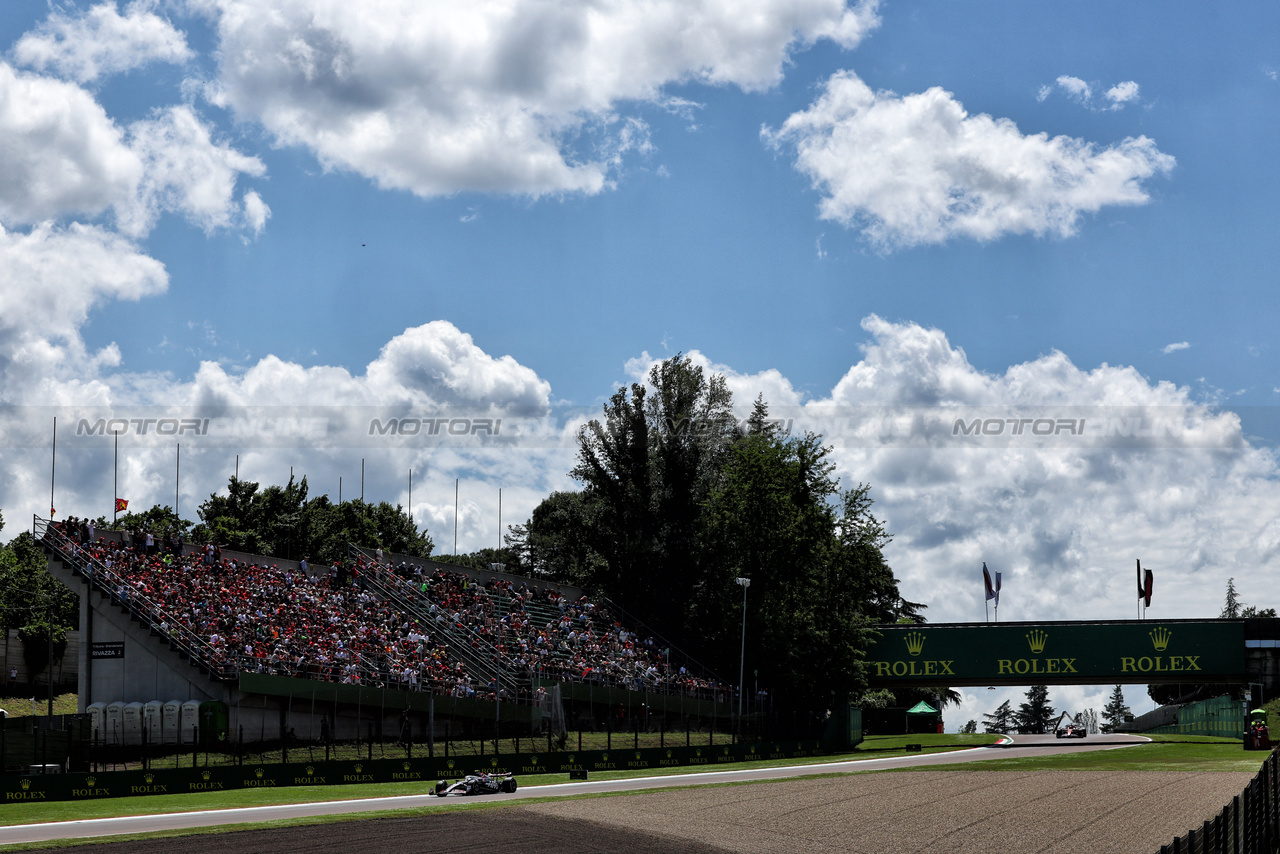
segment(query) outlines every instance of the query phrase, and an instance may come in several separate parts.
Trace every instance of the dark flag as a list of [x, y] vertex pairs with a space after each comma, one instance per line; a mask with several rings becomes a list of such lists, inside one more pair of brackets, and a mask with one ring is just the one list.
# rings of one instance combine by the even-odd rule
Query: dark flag
[[1137, 594], [1139, 599], [1144, 599], [1146, 594], [1145, 591], [1144, 582], [1140, 559], [1136, 559], [1137, 585]]
[[1153, 575], [1152, 570], [1148, 569], [1144, 571], [1143, 600], [1144, 608], [1149, 607], [1151, 603], [1153, 584]]

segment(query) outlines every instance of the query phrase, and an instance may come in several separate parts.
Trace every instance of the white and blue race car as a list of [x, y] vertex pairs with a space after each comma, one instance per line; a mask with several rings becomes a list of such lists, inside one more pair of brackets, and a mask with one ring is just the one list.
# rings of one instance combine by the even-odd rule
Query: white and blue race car
[[514, 793], [517, 788], [516, 778], [510, 772], [492, 773], [478, 771], [454, 781], [440, 780], [436, 783], [433, 792], [436, 796], [445, 797], [452, 794], [463, 795], [480, 795], [502, 793]]

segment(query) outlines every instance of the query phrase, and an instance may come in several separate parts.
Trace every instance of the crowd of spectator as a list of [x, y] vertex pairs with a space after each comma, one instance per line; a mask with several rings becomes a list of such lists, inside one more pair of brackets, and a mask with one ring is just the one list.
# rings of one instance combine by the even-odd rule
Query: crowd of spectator
[[126, 604], [163, 633], [194, 639], [197, 651], [217, 673], [257, 672], [462, 696], [510, 699], [510, 692], [536, 700], [535, 678], [709, 696], [730, 690], [668, 662], [669, 651], [625, 628], [608, 608], [585, 597], [571, 601], [553, 586], [494, 578], [483, 583], [465, 573], [380, 561], [381, 553], [337, 563], [330, 567], [291, 567], [226, 557], [216, 545], [189, 547], [176, 539], [133, 530], [120, 537], [102, 535], [91, 521], [72, 518], [52, 526], [48, 536], [121, 604]]
[[471, 633], [485, 647], [497, 650], [505, 672], [518, 674], [523, 684], [537, 678], [565, 682], [584, 682], [643, 690], [708, 696], [731, 688], [690, 672], [684, 665], [670, 665], [669, 652], [652, 637], [628, 630], [606, 606], [583, 596], [571, 602], [557, 586], [494, 577], [483, 583], [465, 574], [439, 569], [428, 572], [421, 565], [383, 563], [373, 559], [357, 558], [358, 571], [383, 579], [440, 625], [451, 625]]

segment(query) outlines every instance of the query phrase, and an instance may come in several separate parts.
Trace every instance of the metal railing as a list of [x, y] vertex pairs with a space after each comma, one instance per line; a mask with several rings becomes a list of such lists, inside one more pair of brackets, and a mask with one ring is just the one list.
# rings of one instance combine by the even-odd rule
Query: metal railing
[[1159, 849], [1159, 854], [1274, 854], [1280, 846], [1280, 751], [1273, 751], [1263, 763], [1259, 772], [1242, 792], [1228, 803], [1218, 815]]
[[151, 631], [165, 638], [169, 646], [198, 664], [214, 678], [232, 682], [238, 675], [238, 667], [233, 663], [221, 660], [222, 656], [212, 645], [180, 622], [134, 584], [104, 564], [63, 533], [50, 521], [33, 515], [33, 534], [44, 547], [75, 572], [85, 578], [90, 585], [105, 595]]
[[[363, 576], [376, 595], [393, 604], [422, 625], [426, 631], [444, 635], [444, 645], [452, 656], [466, 664], [472, 676], [482, 681], [477, 689], [482, 689], [491, 680], [495, 680], [511, 699], [518, 694], [517, 683], [512, 672], [497, 665], [499, 654], [497, 648], [490, 640], [471, 628], [458, 624], [445, 613], [446, 620], [436, 619], [443, 606], [407, 582], [400, 578], [379, 562], [370, 550], [349, 543], [348, 554], [365, 558]], [[435, 604], [438, 615], [431, 614], [430, 607]]]

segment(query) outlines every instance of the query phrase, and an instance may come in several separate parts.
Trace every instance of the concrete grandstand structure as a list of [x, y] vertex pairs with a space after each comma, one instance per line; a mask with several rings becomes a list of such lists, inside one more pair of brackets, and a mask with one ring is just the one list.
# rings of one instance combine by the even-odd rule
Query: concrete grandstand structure
[[440, 562], [352, 549], [348, 560], [332, 566], [304, 568], [299, 562], [185, 546], [167, 553], [128, 546], [117, 532], [102, 532], [89, 543], [73, 529], [36, 518], [33, 530], [48, 554], [50, 572], [81, 597], [78, 688], [80, 713], [116, 707], [202, 703], [204, 734], [182, 730], [180, 741], [214, 738], [244, 742], [363, 738], [410, 729], [425, 739], [460, 731], [538, 733], [564, 730], [567, 716], [605, 719], [617, 709], [643, 710], [645, 727], [660, 719], [729, 717], [734, 707], [731, 689], [634, 623], [625, 627], [608, 605], [589, 601], [582, 590], [498, 572], [465, 569]]

